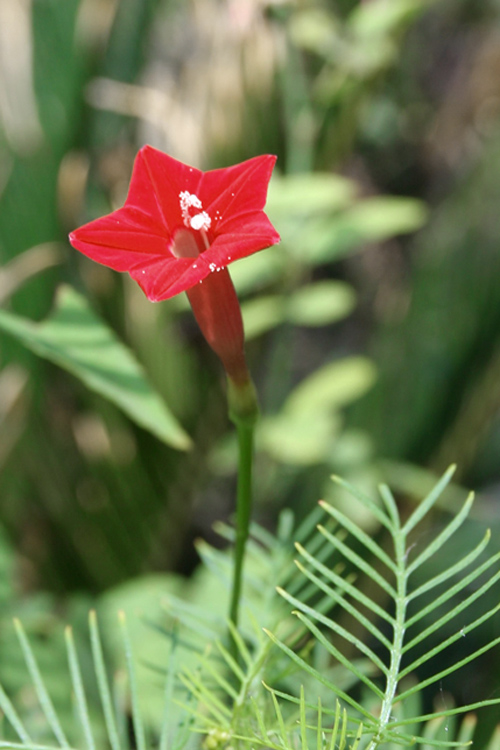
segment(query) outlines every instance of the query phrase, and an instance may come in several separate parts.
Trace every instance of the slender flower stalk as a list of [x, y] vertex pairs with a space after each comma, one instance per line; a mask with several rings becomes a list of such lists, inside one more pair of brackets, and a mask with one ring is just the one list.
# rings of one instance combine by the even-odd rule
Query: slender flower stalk
[[259, 414], [257, 398], [254, 386], [250, 377], [245, 381], [236, 382], [228, 376], [228, 391], [229, 413], [231, 419], [236, 426], [238, 439], [238, 477], [237, 492], [235, 553], [229, 617], [234, 624], [238, 625], [239, 610], [242, 582], [243, 566], [246, 544], [248, 539], [252, 508], [252, 484], [253, 468], [254, 434], [255, 427]]
[[237, 626], [239, 617], [239, 608], [241, 597], [243, 567], [246, 544], [248, 539], [252, 508], [252, 473], [254, 442], [254, 425], [243, 422], [236, 422], [239, 452], [237, 498], [236, 511], [236, 536], [235, 541], [233, 579], [229, 615], [232, 622]]
[[230, 263], [279, 242], [279, 236], [264, 212], [268, 184], [276, 158], [269, 155], [260, 156], [231, 167], [204, 173], [146, 145], [139, 152], [135, 162], [127, 199], [123, 207], [70, 233], [70, 243], [90, 258], [115, 270], [128, 273], [142, 288], [150, 301], [161, 301], [186, 290], [194, 315], [207, 342], [220, 359], [227, 375], [229, 414], [237, 429], [239, 446], [238, 486], [237, 493], [235, 559], [229, 617], [237, 625], [241, 596], [243, 563], [251, 516], [252, 498], [252, 462], [255, 424], [258, 414], [257, 397], [245, 360], [243, 324], [239, 302], [227, 268]]

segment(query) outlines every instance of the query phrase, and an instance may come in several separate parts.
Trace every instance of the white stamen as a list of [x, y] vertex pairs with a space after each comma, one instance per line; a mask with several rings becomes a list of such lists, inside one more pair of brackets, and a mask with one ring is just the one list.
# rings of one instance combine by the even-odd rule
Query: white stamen
[[210, 217], [207, 212], [203, 211], [193, 216], [190, 220], [190, 225], [192, 229], [199, 230], [201, 229], [205, 231], [210, 227], [211, 223]]
[[195, 194], [191, 194], [187, 191], [182, 191], [179, 195], [180, 200], [181, 210], [183, 214], [191, 207], [198, 208], [198, 209], [202, 208], [202, 204], [199, 198]]
[[[196, 230], [201, 230], [206, 231], [211, 225], [211, 219], [208, 213], [202, 210], [202, 201], [194, 194], [192, 194], [187, 191], [182, 191], [179, 193], [180, 205], [183, 222], [186, 227]], [[192, 209], [196, 209], [199, 211], [193, 215]]]

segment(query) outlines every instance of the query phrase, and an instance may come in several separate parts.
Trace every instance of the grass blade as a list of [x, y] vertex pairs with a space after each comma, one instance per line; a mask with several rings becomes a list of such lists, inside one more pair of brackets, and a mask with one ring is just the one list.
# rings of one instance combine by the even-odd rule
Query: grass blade
[[346, 481], [334, 474], [331, 478], [335, 483], [347, 491], [352, 496], [357, 499], [360, 503], [369, 509], [374, 517], [386, 528], [390, 531], [393, 532], [393, 527], [390, 520], [380, 507], [370, 497], [366, 495]]
[[392, 528], [388, 529], [391, 533], [400, 530], [400, 520], [397, 505], [394, 497], [390, 489], [387, 485], [383, 484], [379, 486], [379, 491], [391, 519], [392, 523]]
[[442, 494], [449, 483], [456, 469], [456, 465], [451, 465], [443, 476], [410, 516], [407, 520], [402, 529], [403, 533], [406, 535], [422, 520]]
[[[315, 637], [317, 641], [323, 645], [331, 655], [341, 663], [353, 674], [369, 688], [376, 696], [382, 700], [384, 696], [383, 692], [360, 670], [357, 667], [355, 663], [348, 660], [321, 632], [306, 616], [297, 611], [297, 615]], [[356, 645], [359, 650], [365, 649], [367, 651], [371, 650], [356, 638], [352, 642]], [[384, 673], [387, 673], [387, 669], [384, 665]]]
[[[300, 555], [306, 559], [313, 567], [338, 588], [343, 590], [362, 605], [373, 612], [373, 613], [393, 626], [394, 622], [393, 617], [356, 587], [349, 583], [349, 581], [328, 568], [299, 544], [295, 545]], [[309, 573], [300, 563], [296, 563], [305, 575], [309, 577]]]
[[488, 544], [491, 538], [491, 531], [487, 530], [482, 540], [472, 551], [462, 558], [456, 563], [448, 568], [440, 574], [431, 579], [412, 592], [408, 597], [408, 601], [412, 601], [421, 595], [456, 575], [472, 563], [484, 550]]
[[89, 614], [89, 627], [92, 653], [99, 694], [103, 711], [107, 732], [108, 739], [112, 750], [121, 750], [121, 745], [119, 737], [115, 715], [103, 656], [102, 647], [99, 633], [96, 613], [93, 609]]
[[[406, 691], [397, 696], [395, 702], [403, 701], [406, 698], [414, 693], [419, 692], [429, 685], [433, 684], [450, 674], [451, 674], [493, 648], [500, 643], [500, 636], [486, 645], [478, 649], [461, 660], [455, 663], [451, 666], [414, 685]], [[499, 609], [500, 605], [496, 608]]]
[[383, 634], [375, 624], [369, 620], [360, 612], [341, 594], [334, 590], [311, 572], [306, 570], [297, 561], [297, 567], [327, 595], [329, 601], [339, 604], [345, 610], [376, 638], [381, 643], [389, 650], [391, 647], [391, 643]]
[[[403, 653], [407, 652], [412, 648], [444, 625], [454, 617], [466, 609], [475, 601], [481, 598], [500, 578], [500, 571], [499, 571], [487, 581], [482, 586], [460, 602], [452, 609], [445, 613], [442, 617], [431, 623], [426, 629], [422, 631], [404, 646]], [[468, 625], [466, 628], [462, 628], [459, 635], [466, 633], [472, 628]], [[465, 583], [460, 581], [455, 588], [458, 592]], [[496, 612], [499, 607], [495, 607], [485, 619]]]
[[126, 623], [126, 617], [124, 611], [119, 611], [119, 620], [123, 644], [124, 646], [131, 701], [132, 713], [132, 720], [134, 731], [135, 742], [137, 750], [146, 750], [146, 745], [144, 728], [140, 711], [139, 700], [132, 649]]
[[1, 685], [0, 686], [0, 709], [8, 721], [23, 743], [28, 744], [32, 743], [31, 737], [25, 728], [13, 705]]
[[376, 583], [394, 600], [397, 596], [395, 589], [368, 563], [364, 559], [345, 544], [337, 537], [329, 533], [324, 526], [319, 525], [318, 529], [330, 542], [338, 550], [351, 562]]
[[408, 577], [427, 560], [435, 554], [444, 544], [458, 529], [466, 519], [469, 513], [474, 500], [474, 494], [470, 493], [461, 510], [443, 530], [407, 568], [407, 575]]
[[324, 501], [320, 501], [320, 506], [344, 528], [357, 539], [360, 544], [361, 544], [383, 563], [390, 570], [395, 574], [397, 570], [396, 564], [378, 544], [355, 523], [344, 514]]
[[374, 724], [373, 716], [360, 704], [353, 698], [339, 688], [316, 670], [296, 653], [290, 649], [268, 630], [264, 628], [264, 631], [275, 644], [285, 653], [290, 657], [290, 659], [312, 676], [319, 682], [326, 687], [339, 698], [352, 707], [367, 719], [367, 724]]
[[71, 627], [67, 626], [65, 630], [65, 635], [71, 678], [79, 717], [83, 730], [86, 743], [88, 750], [95, 750], [95, 744], [89, 717], [87, 703], [82, 678]]
[[27, 668], [30, 674], [41, 707], [49, 725], [62, 748], [69, 748], [70, 746], [56, 713], [51, 699], [48, 693], [41, 675], [32, 650], [20, 621], [15, 619], [14, 624], [21, 647]]

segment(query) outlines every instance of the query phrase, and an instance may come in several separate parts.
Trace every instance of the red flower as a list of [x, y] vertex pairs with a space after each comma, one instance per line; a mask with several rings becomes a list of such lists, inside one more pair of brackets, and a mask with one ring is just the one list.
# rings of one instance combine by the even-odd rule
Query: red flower
[[123, 208], [83, 226], [70, 234], [70, 241], [73, 246], [94, 260], [118, 271], [127, 271], [140, 285], [151, 302], [163, 300], [188, 289], [212, 273], [234, 261], [277, 243], [279, 236], [262, 210], [265, 204], [268, 184], [275, 161], [274, 155], [259, 156], [232, 167], [205, 172], [190, 167], [149, 146], [144, 146], [137, 155], [127, 198]]
[[149, 146], [140, 150], [135, 162], [125, 206], [70, 233], [70, 241], [73, 246], [94, 260], [118, 271], [126, 271], [138, 282], [151, 302], [166, 299], [187, 290], [195, 315], [208, 342], [221, 358], [230, 377], [237, 382], [243, 379], [243, 333], [238, 302], [226, 267], [230, 263], [279, 242], [279, 236], [263, 211], [270, 177], [276, 158], [269, 155], [259, 156], [232, 167], [205, 172], [188, 166]]

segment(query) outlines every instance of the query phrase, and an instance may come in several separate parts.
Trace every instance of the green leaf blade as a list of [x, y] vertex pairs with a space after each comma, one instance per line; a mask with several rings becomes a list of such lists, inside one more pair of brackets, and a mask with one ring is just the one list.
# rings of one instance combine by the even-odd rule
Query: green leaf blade
[[455, 465], [451, 465], [439, 481], [417, 507], [407, 520], [403, 528], [403, 532], [407, 534], [418, 524], [434, 505], [450, 482], [456, 468]]
[[0, 310], [0, 329], [15, 337], [38, 355], [53, 362], [77, 377], [89, 388], [118, 406], [131, 420], [177, 450], [187, 450], [192, 442], [177, 422], [165, 403], [153, 389], [141, 367], [127, 347], [121, 343], [108, 326], [92, 311], [84, 297], [68, 286], [63, 286], [59, 290], [54, 310], [41, 324], [24, 319], [4, 310]]

